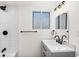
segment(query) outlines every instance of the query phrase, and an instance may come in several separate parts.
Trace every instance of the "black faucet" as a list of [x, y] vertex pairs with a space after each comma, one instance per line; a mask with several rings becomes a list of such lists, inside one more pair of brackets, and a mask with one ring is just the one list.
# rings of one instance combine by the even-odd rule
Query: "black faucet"
[[2, 52], [6, 51], [6, 48], [3, 48], [1, 52], [4, 53]]
[[64, 34], [61, 39], [62, 43], [63, 41], [64, 36], [66, 38], [67, 38], [66, 34], [65, 36]]
[[[56, 42], [57, 42], [61, 44], [63, 43], [63, 39], [64, 37], [67, 38], [67, 36], [65, 35], [62, 36], [62, 38], [60, 39], [59, 35], [56, 35], [54, 38], [56, 38]], [[56, 38], [56, 37], [58, 37]], [[58, 38], [58, 39], [57, 38]]]
[[56, 38], [56, 42], [60, 43], [60, 39], [59, 35], [57, 35], [53, 38]]

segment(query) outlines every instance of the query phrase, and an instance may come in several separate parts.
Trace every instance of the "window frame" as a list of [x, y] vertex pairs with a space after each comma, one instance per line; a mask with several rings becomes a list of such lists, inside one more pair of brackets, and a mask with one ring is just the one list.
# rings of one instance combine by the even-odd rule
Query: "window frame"
[[49, 15], [49, 27], [47, 28], [38, 28], [41, 29], [50, 29], [50, 11], [41, 11], [43, 12], [39, 11], [32, 11], [32, 29], [36, 29], [34, 27], [34, 13], [48, 13]]

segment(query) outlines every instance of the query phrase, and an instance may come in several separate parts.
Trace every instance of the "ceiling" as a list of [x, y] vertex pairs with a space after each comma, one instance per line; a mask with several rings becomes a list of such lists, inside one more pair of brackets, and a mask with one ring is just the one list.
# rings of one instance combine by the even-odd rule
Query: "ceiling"
[[14, 5], [18, 6], [31, 5], [38, 5], [38, 4], [42, 5], [46, 4], [44, 5], [56, 5], [54, 6], [58, 5], [59, 1], [0, 1], [0, 5]]

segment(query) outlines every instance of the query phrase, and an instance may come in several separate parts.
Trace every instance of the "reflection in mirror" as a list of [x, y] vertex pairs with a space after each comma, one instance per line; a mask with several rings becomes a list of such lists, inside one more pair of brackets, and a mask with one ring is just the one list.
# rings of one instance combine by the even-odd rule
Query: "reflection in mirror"
[[62, 13], [64, 14], [60, 15], [60, 29], [67, 29], [67, 13]]
[[68, 29], [68, 25], [67, 21], [68, 23], [67, 17], [67, 13], [64, 13], [56, 17], [56, 27], [54, 28], [59, 29]]
[[60, 16], [57, 16], [56, 19], [56, 29], [60, 29]]

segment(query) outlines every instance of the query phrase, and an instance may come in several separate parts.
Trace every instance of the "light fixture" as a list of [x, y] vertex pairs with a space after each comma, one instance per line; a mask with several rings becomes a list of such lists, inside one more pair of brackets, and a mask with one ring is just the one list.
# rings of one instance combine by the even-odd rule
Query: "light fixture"
[[57, 6], [54, 10], [55, 12], [57, 10]]
[[56, 8], [53, 10], [56, 11]]
[[65, 2], [66, 1], [62, 1], [54, 10], [55, 11], [58, 9], [56, 8], [61, 8], [61, 7]]
[[58, 8], [61, 8], [61, 5], [58, 5]]
[[62, 4], [66, 3], [64, 2], [66, 1], [62, 1]]

